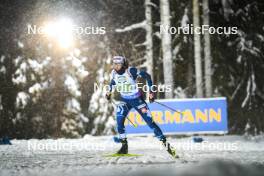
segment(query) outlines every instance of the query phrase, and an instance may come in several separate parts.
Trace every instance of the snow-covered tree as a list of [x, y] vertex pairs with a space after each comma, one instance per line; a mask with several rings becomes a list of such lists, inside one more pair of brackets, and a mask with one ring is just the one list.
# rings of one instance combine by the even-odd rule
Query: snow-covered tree
[[81, 51], [75, 47], [68, 56], [62, 57], [43, 57], [29, 58], [26, 53], [24, 57], [18, 56], [14, 61], [14, 65], [16, 66], [16, 70], [13, 76], [13, 83], [18, 86], [20, 90], [17, 95], [16, 106], [17, 109], [16, 118], [12, 121], [22, 127], [26, 125], [29, 132], [34, 131], [36, 136], [42, 136], [44, 132], [46, 135], [55, 136], [78, 137], [84, 133], [84, 123], [89, 121], [81, 111], [80, 102], [81, 93], [80, 88], [81, 81], [89, 74], [83, 64], [86, 60], [81, 55]]
[[[26, 136], [30, 136], [33, 130], [36, 136], [43, 132], [43, 119], [40, 114], [41, 112], [39, 108], [34, 109], [34, 107], [42, 95], [41, 94], [42, 91], [48, 88], [49, 83], [44, 74], [45, 67], [47, 67], [49, 63], [51, 58], [47, 57], [41, 60], [39, 57], [39, 59], [27, 58], [27, 56], [19, 56], [15, 58], [13, 63], [16, 69], [13, 75], [12, 80], [13, 84], [17, 86], [18, 90], [15, 104], [16, 106], [16, 111], [14, 119], [12, 120], [19, 130], [24, 128]], [[18, 43], [19, 47], [24, 47], [23, 43], [19, 41]]]
[[100, 67], [97, 71], [97, 76], [94, 89], [94, 92], [90, 100], [90, 104], [89, 109], [90, 115], [93, 120], [93, 126], [92, 124], [91, 134], [95, 135], [102, 134], [112, 134], [114, 129], [115, 122], [113, 112], [113, 105], [107, 100], [105, 96], [106, 94], [107, 88], [105, 83], [109, 82], [110, 78], [111, 64], [111, 60], [112, 56], [110, 52], [108, 37], [104, 37], [104, 42], [101, 43], [100, 48], [105, 50], [104, 56], [102, 59], [98, 60]]
[[88, 123], [88, 119], [82, 112], [80, 102], [80, 97], [83, 96], [80, 90], [80, 85], [85, 77], [88, 75], [88, 71], [86, 69], [83, 64], [86, 60], [85, 58], [79, 58], [82, 52], [78, 49], [74, 49], [70, 54], [70, 55], [65, 58], [64, 66], [67, 71], [64, 76], [65, 77], [64, 86], [66, 87], [68, 94], [67, 98], [62, 111], [62, 120], [61, 129], [63, 133], [67, 136], [74, 137], [80, 137], [80, 135], [84, 133], [84, 123]]

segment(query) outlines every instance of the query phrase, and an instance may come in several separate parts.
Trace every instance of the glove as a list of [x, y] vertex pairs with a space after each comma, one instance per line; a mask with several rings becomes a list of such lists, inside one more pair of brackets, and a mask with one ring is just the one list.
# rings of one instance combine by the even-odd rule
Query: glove
[[149, 95], [149, 101], [150, 103], [154, 102], [155, 98], [155, 94], [152, 92], [150, 92]]
[[107, 92], [109, 93], [105, 93], [107, 94], [105, 95], [107, 100], [110, 101], [111, 99], [111, 93]]

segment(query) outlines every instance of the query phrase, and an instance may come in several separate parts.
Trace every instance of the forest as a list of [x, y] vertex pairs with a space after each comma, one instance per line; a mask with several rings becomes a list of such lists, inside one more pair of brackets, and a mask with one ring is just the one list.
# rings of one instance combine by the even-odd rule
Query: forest
[[[78, 0], [29, 0], [17, 1], [1, 0], [0, 5], [0, 47], [0, 137], [5, 136], [18, 139], [39, 138], [78, 138], [86, 134], [97, 135], [107, 135], [115, 133], [115, 115], [113, 105], [106, 100], [104, 91], [100, 89], [94, 89], [94, 84], [109, 84], [112, 67], [111, 58], [116, 55], [126, 56], [130, 65], [146, 71], [150, 74], [155, 84], [161, 86], [172, 85], [172, 90], [165, 93], [161, 92], [157, 93], [157, 99], [172, 98], [176, 99], [187, 98], [197, 98], [226, 97], [228, 104], [228, 126], [230, 134], [248, 134], [253, 135], [264, 134], [264, 83], [263, 79], [264, 67], [264, 0]], [[64, 25], [58, 27], [59, 31], [53, 36], [47, 36], [40, 34], [28, 34], [29, 25], [41, 26], [50, 21], [61, 21]], [[228, 30], [220, 34], [206, 32], [202, 34], [185, 32], [184, 28], [201, 26], [207, 25], [215, 28], [222, 27]], [[79, 31], [79, 35], [70, 33], [66, 28], [73, 25], [84, 28], [88, 26], [87, 31]], [[164, 26], [172, 30], [162, 32]], [[182, 32], [175, 32], [175, 29], [182, 29]]]

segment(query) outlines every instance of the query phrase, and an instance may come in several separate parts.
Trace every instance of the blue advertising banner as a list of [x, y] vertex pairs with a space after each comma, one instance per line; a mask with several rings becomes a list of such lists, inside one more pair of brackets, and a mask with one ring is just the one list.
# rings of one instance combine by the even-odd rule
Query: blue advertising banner
[[[227, 125], [227, 103], [225, 97], [221, 97], [217, 98], [212, 98], [190, 99], [175, 99], [155, 100], [165, 105], [166, 106], [162, 106], [161, 104], [154, 102], [148, 105], [151, 111], [152, 118], [159, 126], [165, 134], [170, 134], [203, 133], [227, 133], [228, 130]], [[125, 125], [127, 134], [144, 134], [153, 133], [153, 131], [149, 128], [145, 122], [137, 112], [133, 108], [128, 115], [131, 122], [137, 124], [137, 127], [134, 127], [126, 118]], [[180, 112], [172, 111], [169, 107], [176, 110]]]

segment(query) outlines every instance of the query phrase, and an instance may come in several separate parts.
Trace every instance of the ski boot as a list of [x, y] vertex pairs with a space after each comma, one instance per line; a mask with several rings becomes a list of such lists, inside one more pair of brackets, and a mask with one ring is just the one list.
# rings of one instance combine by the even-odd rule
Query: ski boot
[[159, 140], [163, 143], [162, 144], [165, 148], [168, 153], [174, 158], [178, 158], [180, 157], [176, 154], [176, 150], [169, 144], [171, 143], [168, 143], [165, 137]]
[[128, 152], [128, 145], [127, 140], [125, 137], [124, 139], [120, 139], [120, 141], [122, 144], [121, 148], [117, 151], [117, 154], [127, 154]]

